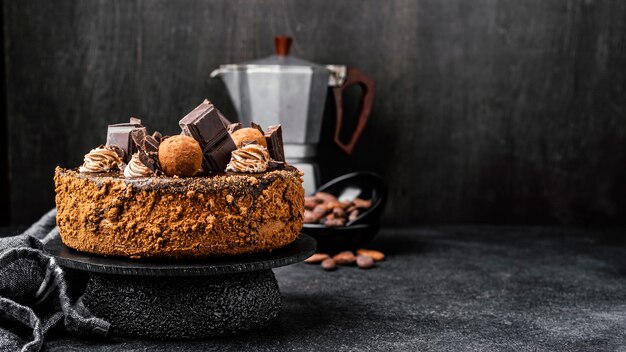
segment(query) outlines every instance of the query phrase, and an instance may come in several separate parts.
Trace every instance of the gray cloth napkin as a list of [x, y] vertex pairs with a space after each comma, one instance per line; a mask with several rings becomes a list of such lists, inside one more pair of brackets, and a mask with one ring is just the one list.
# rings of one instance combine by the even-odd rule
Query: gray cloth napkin
[[73, 302], [68, 295], [64, 273], [52, 257], [43, 252], [43, 245], [50, 239], [59, 234], [55, 226], [56, 211], [54, 208], [19, 236], [0, 238], [0, 351], [20, 351], [25, 352], [38, 351], [42, 348], [45, 334], [56, 326], [62, 326], [70, 334], [106, 336], [109, 329], [109, 323], [92, 315], [84, 306], [80, 300]]

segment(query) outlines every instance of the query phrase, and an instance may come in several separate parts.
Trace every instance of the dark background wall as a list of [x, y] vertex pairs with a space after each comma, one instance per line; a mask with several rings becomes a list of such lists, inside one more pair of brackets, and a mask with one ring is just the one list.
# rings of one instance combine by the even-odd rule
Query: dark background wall
[[[626, 2], [619, 0], [592, 1], [498, 0], [291, 1], [163, 0], [144, 1], [82, 0], [5, 0], [3, 4], [12, 219], [14, 223], [29, 223], [53, 205], [52, 171], [57, 164], [68, 167], [80, 165], [84, 152], [104, 141], [106, 125], [139, 115], [150, 128], [177, 134], [177, 120], [208, 96], [232, 119], [236, 118], [221, 81], [208, 79], [209, 72], [220, 64], [244, 61], [272, 54], [274, 34], [288, 34], [295, 38], [292, 54], [320, 63], [339, 63], [359, 67], [377, 81], [377, 95], [370, 122], [353, 156], [347, 157], [328, 141], [320, 145], [324, 179], [355, 169], [375, 170], [386, 177], [391, 193], [384, 221], [389, 225], [460, 222], [590, 224], [624, 223], [626, 206]], [[328, 111], [323, 137], [330, 141], [332, 111]]]

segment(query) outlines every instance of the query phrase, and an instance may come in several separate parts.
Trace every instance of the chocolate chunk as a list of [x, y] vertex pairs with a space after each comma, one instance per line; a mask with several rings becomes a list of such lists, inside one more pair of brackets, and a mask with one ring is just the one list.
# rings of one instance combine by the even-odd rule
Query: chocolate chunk
[[230, 134], [231, 134], [236, 131], [242, 128], [242, 124], [240, 123], [233, 123], [229, 125], [227, 129], [229, 133]]
[[142, 151], [139, 151], [139, 158], [140, 162], [154, 172], [156, 167], [156, 162], [149, 155]]
[[158, 148], [160, 143], [156, 138], [150, 135], [146, 136], [143, 141], [143, 145], [145, 152], [149, 153], [152, 152], [158, 152]]
[[154, 131], [152, 135], [152, 137], [160, 143], [162, 141], [163, 137], [161, 133], [157, 131]]
[[255, 123], [256, 122], [251, 122], [250, 125], [251, 128], [254, 128], [260, 131], [263, 136], [265, 134], [261, 126], [260, 125]]
[[122, 123], [109, 125], [107, 129], [107, 133], [106, 146], [112, 146], [114, 145], [120, 147], [124, 151], [125, 157], [125, 162], [129, 162], [132, 155], [137, 150], [134, 146], [134, 143], [130, 134], [133, 130], [142, 128], [145, 129], [141, 124], [141, 120], [135, 118], [131, 118], [129, 123]]
[[203, 167], [204, 171], [224, 171], [231, 158], [231, 152], [236, 149], [235, 143], [230, 136], [223, 121], [223, 117], [215, 107], [207, 99], [205, 101], [184, 117], [178, 122], [184, 135], [190, 136], [197, 140], [203, 151]]
[[140, 150], [145, 150], [144, 144], [144, 140], [147, 134], [147, 129], [144, 127], [140, 127], [142, 128], [137, 128], [131, 131], [130, 134], [132, 142], [132, 145], [131, 143], [133, 153], [134, 153]]
[[269, 160], [271, 161], [268, 161], [268, 168], [271, 170], [282, 169], [285, 167], [285, 163], [283, 162], [273, 160]]
[[285, 160], [283, 143], [282, 134], [282, 128], [280, 124], [279, 125], [269, 126], [267, 132], [265, 133], [265, 137], [268, 148], [269, 153], [271, 158], [276, 161], [284, 162]]

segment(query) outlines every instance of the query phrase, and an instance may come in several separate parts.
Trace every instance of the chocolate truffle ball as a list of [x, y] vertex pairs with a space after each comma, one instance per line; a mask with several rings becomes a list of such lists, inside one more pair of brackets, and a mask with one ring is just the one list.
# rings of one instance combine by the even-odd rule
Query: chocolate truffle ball
[[158, 156], [161, 167], [164, 173], [169, 176], [189, 177], [194, 175], [200, 170], [202, 162], [202, 151], [199, 144], [194, 138], [183, 135], [177, 135], [166, 139], [159, 145]]
[[267, 144], [264, 136], [258, 129], [254, 128], [242, 128], [232, 132], [231, 136], [237, 148], [241, 148], [245, 142], [254, 142], [267, 148]]

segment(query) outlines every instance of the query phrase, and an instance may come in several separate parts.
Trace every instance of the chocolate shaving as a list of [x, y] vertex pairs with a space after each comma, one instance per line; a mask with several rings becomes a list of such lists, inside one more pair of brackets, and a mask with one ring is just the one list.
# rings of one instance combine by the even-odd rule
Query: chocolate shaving
[[282, 128], [280, 124], [278, 125], [269, 126], [267, 132], [265, 133], [265, 137], [268, 149], [270, 156], [273, 160], [278, 161], [285, 162], [284, 149], [282, 135]]
[[224, 122], [225, 118], [221, 114], [207, 99], [178, 122], [184, 135], [190, 136], [197, 140], [203, 151], [203, 167], [204, 171], [224, 171], [230, 159], [232, 151], [236, 149], [235, 144], [227, 130]]
[[153, 138], [160, 143], [162, 141], [163, 137], [161, 133], [157, 131], [154, 131], [152, 135]]

